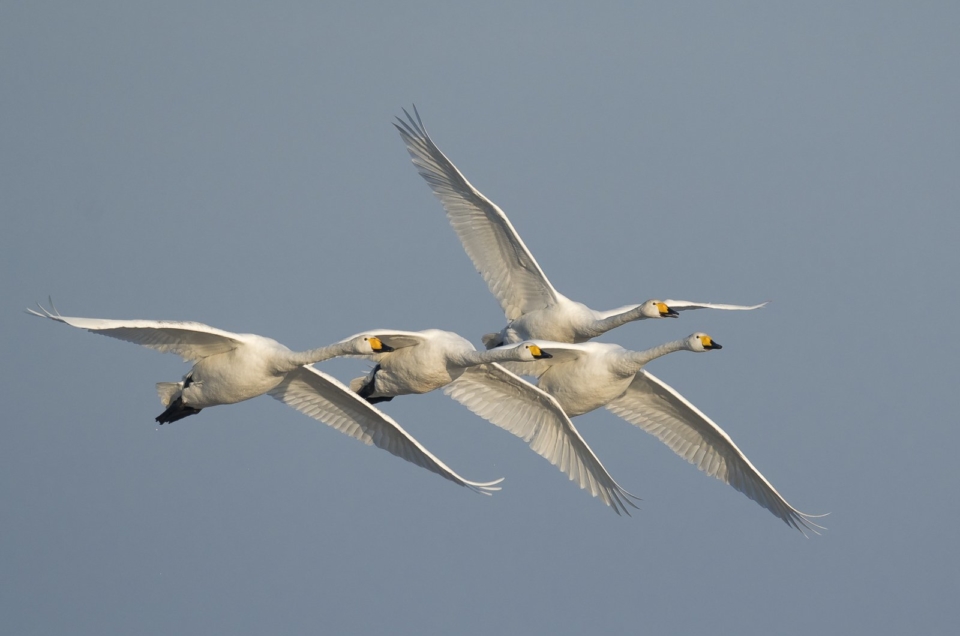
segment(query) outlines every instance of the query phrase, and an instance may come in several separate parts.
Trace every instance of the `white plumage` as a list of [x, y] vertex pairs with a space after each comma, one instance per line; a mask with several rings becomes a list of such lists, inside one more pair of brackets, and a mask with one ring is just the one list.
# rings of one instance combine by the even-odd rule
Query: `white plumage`
[[576, 344], [531, 341], [553, 357], [538, 362], [543, 368], [538, 383], [539, 388], [554, 396], [563, 410], [572, 417], [603, 407], [658, 438], [676, 453], [708, 475], [732, 486], [791, 526], [803, 532], [823, 529], [811, 520], [823, 515], [810, 515], [794, 509], [752, 464], [723, 430], [676, 391], [642, 368], [655, 358], [677, 351], [702, 352], [722, 348], [707, 335], [699, 333], [641, 352], [629, 351], [618, 345], [592, 342]]
[[485, 494], [498, 490], [502, 479], [490, 482], [474, 482], [462, 478], [429, 452], [392, 419], [357, 396], [334, 378], [306, 365], [342, 355], [374, 353], [385, 348], [375, 337], [362, 335], [306, 352], [294, 352], [274, 340], [253, 334], [236, 334], [193, 322], [94, 319], [61, 316], [50, 304], [52, 312], [40, 307], [42, 313], [27, 309], [29, 313], [93, 332], [142, 345], [163, 352], [174, 353], [195, 364], [180, 383], [158, 383], [158, 392], [167, 410], [156, 419], [162, 423], [175, 421], [211, 406], [240, 402], [266, 393], [309, 416], [369, 445], [374, 445], [460, 485]]
[[696, 309], [753, 310], [766, 304], [747, 306], [672, 300], [653, 300], [608, 311], [596, 311], [559, 293], [553, 286], [502, 210], [469, 183], [456, 167], [440, 150], [426, 132], [415, 108], [416, 119], [406, 111], [407, 121], [399, 118], [395, 124], [419, 173], [427, 182], [446, 210], [447, 216], [468, 255], [502, 308], [508, 323], [501, 331], [484, 336], [483, 341], [487, 348], [533, 339], [540, 339], [561, 342], [584, 342], [628, 322], [651, 318], [676, 317], [679, 311]]
[[398, 395], [425, 393], [439, 388], [479, 416], [523, 439], [536, 452], [556, 466], [590, 494], [599, 498], [619, 514], [625, 512], [632, 496], [611, 477], [554, 398], [503, 367], [500, 363], [534, 361], [547, 357], [534, 344], [524, 343], [478, 352], [469, 341], [452, 332], [433, 330], [414, 332], [372, 330], [360, 335], [375, 337], [394, 351], [365, 356], [377, 360], [377, 365], [367, 376], [354, 379], [349, 387], [373, 402], [389, 400]]

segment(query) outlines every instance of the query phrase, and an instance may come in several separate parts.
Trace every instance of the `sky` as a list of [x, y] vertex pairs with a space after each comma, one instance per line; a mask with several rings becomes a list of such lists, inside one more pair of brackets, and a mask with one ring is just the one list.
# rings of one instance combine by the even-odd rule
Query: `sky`
[[[0, 401], [0, 614], [9, 634], [392, 633], [396, 634], [769, 633], [946, 633], [959, 620], [960, 567], [956, 408], [960, 251], [960, 8], [954, 3], [530, 3], [477, 3], [223, 3], [0, 3]], [[558, 291], [599, 310], [657, 298], [770, 305], [754, 312], [692, 312], [676, 320], [633, 322], [600, 338], [639, 350], [704, 330], [724, 346], [718, 353], [666, 356], [647, 367], [719, 423], [792, 506], [825, 517], [826, 533], [806, 539], [735, 490], [700, 473], [652, 437], [601, 409], [574, 422], [616, 480], [643, 500], [631, 517], [618, 517], [514, 438], [437, 392], [381, 406], [460, 475], [482, 481], [505, 477], [502, 491], [486, 498], [349, 438], [265, 396], [158, 427], [155, 382], [178, 380], [189, 367], [174, 357], [29, 316], [22, 310], [51, 296], [63, 315], [199, 321], [225, 330], [262, 334], [298, 350], [321, 346], [370, 328], [453, 330], [475, 342], [504, 319], [390, 123], [414, 103], [432, 137], [471, 182], [504, 209]], [[346, 382], [368, 370], [363, 361], [337, 360], [319, 366]]]

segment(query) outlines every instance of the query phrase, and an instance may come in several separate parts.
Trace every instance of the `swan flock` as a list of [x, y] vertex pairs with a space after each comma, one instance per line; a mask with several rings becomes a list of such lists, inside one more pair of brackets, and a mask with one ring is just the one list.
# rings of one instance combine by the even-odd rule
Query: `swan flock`
[[[163, 410], [154, 420], [161, 425], [176, 422], [214, 406], [233, 404], [265, 394], [365, 444], [373, 445], [463, 487], [487, 495], [500, 490], [503, 479], [471, 482], [453, 471], [382, 410], [397, 396], [423, 394], [439, 389], [473, 413], [517, 437], [583, 489], [621, 515], [636, 507], [635, 496], [616, 483], [571, 420], [602, 407], [651, 435], [707, 475], [726, 483], [805, 535], [822, 529], [815, 518], [792, 507], [754, 466], [723, 429], [671, 387], [648, 372], [645, 366], [662, 356], [681, 351], [707, 353], [723, 347], [702, 331], [642, 352], [591, 340], [633, 321], [677, 318], [683, 312], [698, 309], [750, 311], [767, 304], [739, 305], [654, 298], [606, 311], [594, 310], [561, 294], [548, 279], [504, 212], [474, 187], [430, 138], [415, 107], [394, 123], [418, 172], [438, 198], [466, 252], [505, 314], [506, 325], [479, 338], [483, 351], [455, 332], [432, 329], [413, 332], [373, 328], [316, 349], [296, 352], [265, 336], [227, 332], [201, 323], [159, 320], [116, 320], [62, 316], [52, 304], [29, 314], [181, 357], [193, 365], [179, 381], [156, 384]], [[358, 357], [374, 363], [368, 373], [346, 384], [313, 366], [335, 357]]]

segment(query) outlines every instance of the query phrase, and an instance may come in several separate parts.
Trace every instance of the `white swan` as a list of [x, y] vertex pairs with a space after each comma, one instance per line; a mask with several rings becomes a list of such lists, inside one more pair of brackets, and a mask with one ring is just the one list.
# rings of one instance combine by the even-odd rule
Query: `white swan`
[[811, 520], [824, 515], [810, 515], [794, 509], [759, 472], [724, 431], [676, 391], [642, 368], [655, 358], [677, 351], [703, 352], [722, 348], [709, 335], [698, 332], [683, 339], [667, 343], [645, 351], [628, 351], [618, 345], [592, 342], [576, 344], [533, 341], [543, 352], [553, 355], [537, 363], [547, 367], [539, 377], [538, 386], [555, 398], [567, 415], [574, 417], [603, 407], [661, 440], [676, 453], [705, 473], [730, 485], [802, 533], [823, 528]]
[[374, 337], [394, 351], [364, 356], [378, 361], [367, 376], [354, 379], [349, 387], [372, 403], [387, 401], [398, 395], [425, 393], [439, 388], [475, 413], [528, 442], [531, 448], [617, 512], [627, 512], [626, 504], [633, 506], [632, 495], [619, 486], [606, 470], [553, 397], [504, 368], [499, 362], [540, 360], [550, 356], [529, 342], [478, 352], [470, 342], [455, 333], [438, 330], [414, 332], [382, 330], [372, 330], [359, 336]]
[[428, 183], [445, 208], [448, 217], [469, 256], [503, 309], [508, 323], [500, 332], [485, 335], [482, 340], [487, 348], [533, 339], [540, 339], [571, 343], [587, 341], [627, 322], [651, 318], [677, 317], [677, 312], [696, 309], [753, 310], [766, 304], [746, 306], [673, 300], [650, 300], [639, 305], [629, 305], [608, 311], [596, 311], [559, 293], [552, 285], [502, 210], [471, 185], [429, 137], [414, 106], [415, 119], [404, 109], [407, 121], [398, 118], [395, 124], [420, 174]]
[[243, 401], [266, 393], [309, 416], [369, 445], [374, 445], [460, 485], [485, 494], [498, 490], [502, 479], [490, 482], [473, 482], [459, 476], [420, 444], [392, 419], [361, 399], [334, 378], [306, 365], [338, 356], [391, 350], [374, 337], [362, 336], [304, 352], [294, 352], [272, 339], [252, 334], [236, 334], [194, 322], [95, 319], [61, 316], [51, 303], [51, 312], [40, 306], [42, 313], [27, 309], [29, 313], [93, 332], [142, 345], [163, 352], [174, 353], [195, 364], [179, 383], [157, 383], [157, 389], [166, 410], [155, 420], [161, 424], [199, 413], [202, 408]]

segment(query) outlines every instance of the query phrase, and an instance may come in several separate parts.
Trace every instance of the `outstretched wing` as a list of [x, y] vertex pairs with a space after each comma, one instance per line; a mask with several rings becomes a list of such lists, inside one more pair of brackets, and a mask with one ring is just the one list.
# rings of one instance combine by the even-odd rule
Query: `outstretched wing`
[[668, 300], [663, 301], [668, 307], [678, 312], [697, 309], [739, 310], [753, 310], [763, 307], [769, 303], [768, 301], [755, 305], [747, 306], [728, 304], [706, 303], [699, 303], [690, 301], [678, 300]]
[[[376, 336], [385, 345], [389, 347], [393, 350], [417, 345], [426, 341], [427, 337], [421, 332], [415, 332], [395, 330], [374, 329], [362, 332], [341, 340], [340, 342], [346, 342], [361, 336]], [[368, 354], [350, 354], [342, 357], [358, 358], [362, 358], [375, 361], [379, 361], [388, 352], [379, 352]]]
[[306, 366], [289, 373], [277, 387], [269, 391], [269, 395], [306, 415], [326, 424], [347, 435], [368, 444], [372, 444], [396, 456], [439, 475], [455, 483], [480, 493], [487, 494], [500, 489], [498, 485], [502, 479], [490, 482], [474, 482], [462, 478], [426, 449], [391, 418], [362, 399], [334, 378], [310, 366]]
[[527, 312], [553, 305], [557, 302], [558, 294], [502, 210], [471, 185], [429, 137], [414, 106], [415, 119], [404, 109], [408, 121], [398, 118], [395, 124], [421, 176], [425, 179], [444, 206], [451, 224], [459, 237], [467, 254], [500, 304], [508, 320], [512, 320]]
[[793, 508], [759, 472], [724, 431], [675, 390], [645, 370], [641, 370], [623, 396], [608, 404], [606, 408], [615, 414], [658, 438], [677, 454], [705, 473], [730, 485], [771, 512], [789, 525], [806, 534], [807, 529], [817, 534], [822, 527], [811, 520], [821, 515], [808, 515]]
[[[585, 354], [585, 348], [596, 343], [565, 343], [543, 340], [531, 340], [527, 341], [538, 346], [543, 352], [548, 353], [550, 357], [531, 361], [517, 362], [503, 362], [497, 363], [515, 375], [522, 376], [539, 377], [554, 365], [575, 360]], [[510, 348], [517, 345], [501, 345], [503, 349]]]
[[618, 514], [622, 512], [629, 514], [626, 505], [636, 507], [631, 500], [634, 496], [627, 492], [611, 477], [554, 398], [548, 394], [497, 364], [493, 363], [468, 368], [458, 379], [444, 388], [444, 392], [476, 414], [528, 442], [532, 449], [557, 467], [594, 496], [599, 497]]
[[[727, 304], [705, 303], [698, 303], [690, 301], [676, 300], [664, 300], [663, 302], [670, 308], [678, 312], [696, 309], [742, 310], [753, 310], [763, 307], [768, 304], [768, 301], [755, 305], [747, 306]], [[596, 311], [597, 316], [604, 319], [623, 314], [633, 310], [640, 306], [639, 304], [632, 304], [605, 311]]]
[[177, 354], [187, 361], [196, 361], [212, 355], [229, 351], [235, 348], [244, 341], [244, 336], [214, 328], [201, 323], [172, 321], [95, 319], [76, 317], [65, 317], [59, 314], [51, 302], [51, 311], [39, 306], [42, 313], [30, 309], [26, 311], [33, 315], [47, 318], [96, 333], [141, 345], [161, 352]]

